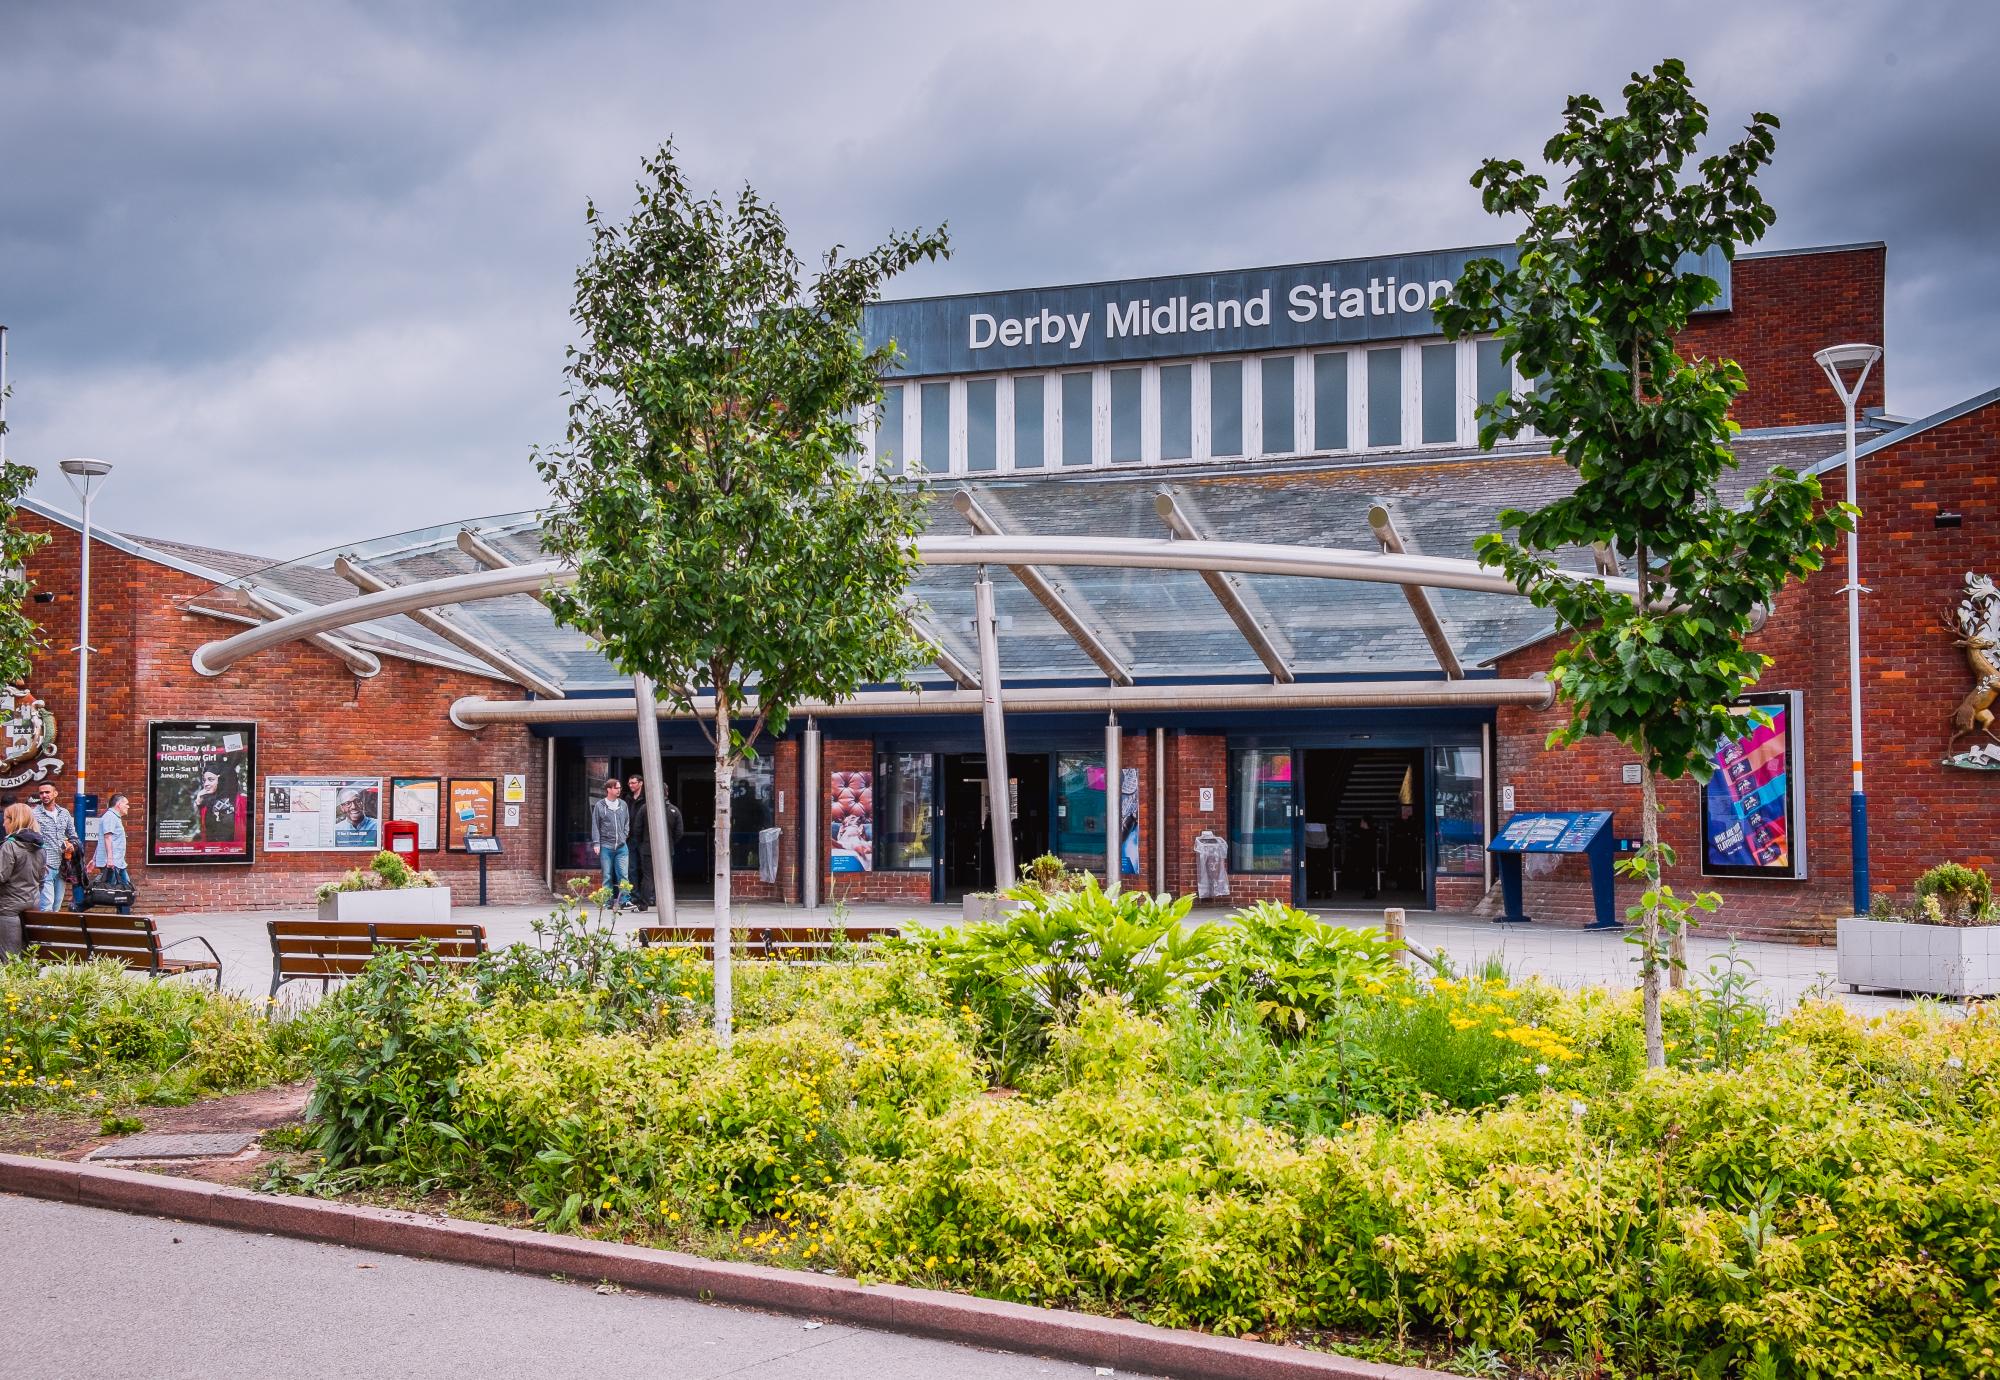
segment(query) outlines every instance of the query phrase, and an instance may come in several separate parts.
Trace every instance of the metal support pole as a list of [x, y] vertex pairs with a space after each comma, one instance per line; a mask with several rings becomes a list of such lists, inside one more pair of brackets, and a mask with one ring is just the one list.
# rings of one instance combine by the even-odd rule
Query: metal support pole
[[1016, 877], [1008, 783], [1008, 769], [998, 650], [994, 591], [986, 567], [981, 565], [974, 589], [980, 661], [982, 715], [987, 765], [986, 773], [995, 870], [995, 891], [1004, 892], [1014, 887]]
[[1106, 840], [1107, 846], [1105, 892], [1116, 895], [1121, 882], [1122, 842], [1122, 757], [1121, 729], [1114, 711], [1108, 716], [1105, 743]]
[[1156, 895], [1169, 892], [1167, 876], [1167, 853], [1166, 756], [1167, 732], [1164, 727], [1155, 727], [1152, 732], [1153, 778], [1153, 884]]
[[1493, 855], [1484, 846], [1493, 840], [1496, 828], [1494, 783], [1497, 772], [1497, 764], [1494, 759], [1496, 740], [1494, 724], [1486, 723], [1481, 725], [1481, 800], [1483, 889], [1490, 892], [1495, 880]]
[[89, 688], [91, 568], [91, 487], [85, 485], [82, 498], [81, 577], [79, 624], [77, 718], [77, 780], [74, 812], [81, 834], [87, 793], [87, 760]]
[[[1850, 804], [1850, 830], [1853, 909], [1857, 915], [1867, 916], [1871, 903], [1867, 801], [1864, 782], [1864, 755], [1862, 725], [1860, 626], [1859, 596], [1864, 590], [1858, 561], [1858, 519], [1846, 542], [1847, 567], [1848, 681], [1852, 770]], [[1883, 351], [1878, 346], [1854, 344], [1830, 347], [1814, 355], [1843, 403], [1847, 503], [1857, 505], [1856, 409], [1870, 372]], [[1841, 370], [1855, 366], [1859, 369], [1851, 384]]]
[[801, 771], [799, 788], [801, 800], [801, 901], [806, 910], [816, 909], [820, 903], [821, 861], [822, 840], [820, 823], [822, 735], [815, 719], [809, 718], [801, 740]]
[[649, 865], [653, 875], [659, 923], [674, 924], [676, 907], [673, 881], [671, 841], [669, 837], [661, 762], [661, 753], [654, 681], [644, 674], [634, 674], [633, 681], [640, 756], [648, 824]]

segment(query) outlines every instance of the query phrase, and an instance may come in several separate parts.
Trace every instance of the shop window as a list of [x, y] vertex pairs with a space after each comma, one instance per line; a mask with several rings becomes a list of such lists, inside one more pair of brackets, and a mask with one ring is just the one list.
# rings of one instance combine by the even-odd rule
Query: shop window
[[1064, 467], [1089, 466], [1092, 462], [1093, 417], [1092, 410], [1094, 376], [1088, 373], [1072, 373], [1061, 376], [1061, 459]]
[[1458, 390], [1457, 379], [1456, 346], [1451, 343], [1423, 345], [1420, 350], [1422, 398], [1421, 415], [1421, 439], [1424, 444], [1445, 444], [1457, 441]]
[[932, 473], [947, 473], [950, 467], [950, 383], [925, 383], [920, 388], [921, 442], [916, 468]]
[[1297, 450], [1294, 391], [1295, 365], [1291, 356], [1265, 358], [1261, 362], [1261, 416], [1262, 422], [1261, 455], [1290, 454]]
[[1293, 865], [1293, 830], [1291, 812], [1293, 797], [1293, 753], [1260, 749], [1241, 749], [1230, 752], [1229, 837], [1232, 871], [1243, 873], [1290, 873]]
[[1056, 759], [1056, 786], [1055, 815], [1052, 833], [1052, 850], [1070, 867], [1101, 872], [1104, 864], [1107, 835], [1105, 815], [1105, 768], [1102, 753], [1058, 753]]
[[1193, 455], [1192, 432], [1192, 365], [1164, 365], [1160, 370], [1160, 409], [1161, 459], [1166, 460], [1188, 459]]
[[1513, 385], [1511, 369], [1502, 357], [1501, 342], [1489, 339], [1476, 342], [1476, 402], [1481, 405], [1491, 405], [1499, 395], [1512, 393]]
[[774, 758], [767, 754], [735, 764], [731, 784], [730, 866], [736, 870], [754, 871], [758, 866], [758, 841], [760, 832], [776, 824], [774, 804], [775, 798]]
[[1240, 456], [1243, 452], [1242, 429], [1243, 378], [1241, 360], [1210, 362], [1208, 369], [1210, 400], [1210, 455], [1220, 457]]
[[929, 871], [934, 857], [932, 804], [935, 756], [927, 753], [886, 753], [880, 758], [874, 805], [876, 849], [875, 864], [878, 869]]
[[966, 386], [966, 469], [973, 473], [991, 472], [997, 469], [997, 379], [970, 380]]
[[875, 470], [878, 474], [897, 475], [903, 473], [903, 388], [899, 385], [885, 387], [875, 436], [874, 453]]
[[1367, 443], [1372, 448], [1397, 447], [1402, 443], [1401, 409], [1402, 405], [1402, 351], [1400, 346], [1367, 351]]
[[1038, 375], [1013, 379], [1013, 469], [1042, 468], [1045, 456], [1045, 390], [1044, 379]]
[[1323, 452], [1346, 450], [1348, 446], [1348, 357], [1344, 352], [1314, 356], [1314, 449]]
[[1141, 370], [1137, 368], [1110, 369], [1110, 459], [1112, 463], [1135, 463], [1141, 460]]
[[1465, 746], [1441, 746], [1433, 749], [1433, 769], [1435, 804], [1434, 851], [1438, 876], [1483, 876], [1485, 847], [1481, 748], [1475, 745]]

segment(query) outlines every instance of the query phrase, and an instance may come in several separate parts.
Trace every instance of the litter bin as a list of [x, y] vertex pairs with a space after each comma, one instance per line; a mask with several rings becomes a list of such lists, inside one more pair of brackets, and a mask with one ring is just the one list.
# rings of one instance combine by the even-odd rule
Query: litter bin
[[760, 880], [765, 883], [775, 883], [778, 878], [782, 830], [776, 826], [760, 830], [758, 837], [758, 868]]
[[1196, 892], [1199, 899], [1227, 898], [1230, 894], [1227, 867], [1227, 840], [1205, 829], [1194, 841], [1196, 869]]

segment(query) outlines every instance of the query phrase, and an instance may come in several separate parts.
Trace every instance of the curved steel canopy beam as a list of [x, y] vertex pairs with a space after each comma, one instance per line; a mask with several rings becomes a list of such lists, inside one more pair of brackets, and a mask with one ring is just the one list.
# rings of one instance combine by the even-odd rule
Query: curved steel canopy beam
[[[922, 563], [934, 565], [1045, 565], [1233, 572], [1519, 594], [1504, 576], [1471, 560], [1265, 543], [1128, 538], [1027, 536], [925, 536], [914, 543]], [[416, 583], [300, 611], [196, 648], [192, 661], [199, 674], [216, 676], [244, 658], [297, 639], [408, 611], [517, 594], [536, 594], [548, 587], [574, 582], [575, 571], [547, 560]], [[1577, 580], [1600, 580], [1609, 589], [1637, 597], [1637, 581], [1573, 572]]]

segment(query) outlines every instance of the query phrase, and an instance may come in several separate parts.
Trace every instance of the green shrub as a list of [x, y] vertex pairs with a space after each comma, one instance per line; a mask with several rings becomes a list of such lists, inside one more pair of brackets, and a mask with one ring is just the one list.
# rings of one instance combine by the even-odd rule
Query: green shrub
[[1982, 869], [1948, 862], [1931, 868], [1920, 876], [1914, 887], [1920, 905], [1913, 918], [1923, 922], [1956, 926], [1971, 926], [1990, 922], [1994, 917], [1991, 879]]
[[1355, 996], [1364, 985], [1386, 983], [1401, 971], [1393, 949], [1379, 930], [1333, 926], [1290, 906], [1272, 901], [1261, 901], [1233, 913], [1233, 924], [1223, 928], [1219, 955], [1226, 978], [1214, 990], [1246, 990], [1266, 1023], [1285, 1038], [1300, 1035], [1325, 1020], [1337, 1005]]

